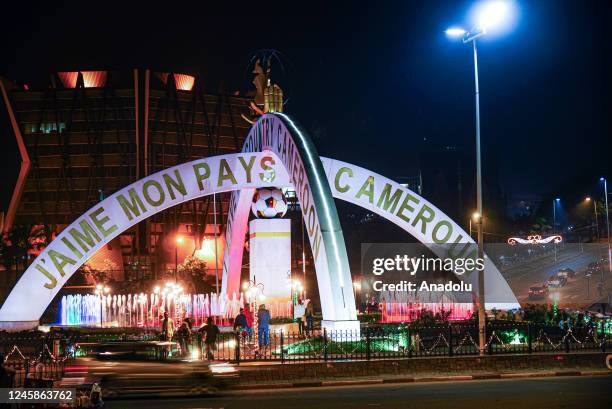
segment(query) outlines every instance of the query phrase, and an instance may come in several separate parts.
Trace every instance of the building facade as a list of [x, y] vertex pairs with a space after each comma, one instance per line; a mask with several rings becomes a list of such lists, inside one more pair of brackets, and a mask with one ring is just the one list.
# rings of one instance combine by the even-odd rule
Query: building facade
[[[17, 179], [12, 183], [10, 199], [3, 210], [2, 232], [6, 235], [17, 226], [42, 230], [49, 241], [68, 224], [100, 200], [121, 188], [147, 175], [189, 160], [239, 151], [250, 126], [244, 118], [251, 115], [250, 99], [221, 91], [215, 94], [206, 94], [200, 76], [141, 69], [124, 71], [81, 71], [52, 73], [47, 87], [37, 88], [1, 79], [2, 103], [10, 129], [17, 144], [20, 170]], [[201, 255], [210, 253], [208, 238], [214, 242], [215, 232], [223, 234], [229, 196], [219, 195], [199, 199], [163, 212], [125, 232], [90, 260], [99, 267], [112, 270], [114, 278], [120, 280], [135, 280], [153, 278], [172, 267], [178, 258], [183, 259], [199, 250]], [[180, 245], [177, 249], [177, 235], [181, 236]], [[222, 242], [218, 253], [223, 254]]]

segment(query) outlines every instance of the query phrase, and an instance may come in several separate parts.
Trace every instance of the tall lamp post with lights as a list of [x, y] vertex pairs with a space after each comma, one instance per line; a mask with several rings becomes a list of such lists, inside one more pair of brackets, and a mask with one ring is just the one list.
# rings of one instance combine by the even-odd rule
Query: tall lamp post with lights
[[175, 241], [175, 267], [174, 272], [175, 284], [177, 283], [178, 269], [178, 246], [182, 244], [184, 240], [184, 239], [181, 235], [177, 235]]
[[[475, 137], [476, 153], [477, 213], [479, 217], [476, 221], [477, 231], [478, 255], [478, 259], [484, 259], [483, 222], [482, 186], [480, 118], [479, 83], [478, 66], [477, 39], [486, 34], [488, 28], [496, 26], [503, 21], [507, 14], [508, 10], [507, 4], [503, 2], [492, 2], [483, 4], [478, 17], [478, 23], [469, 31], [456, 27], [450, 28], [445, 31], [448, 36], [456, 38], [462, 38], [464, 44], [472, 43], [473, 51], [475, 90], [475, 114], [476, 130]], [[479, 290], [478, 297], [479, 337], [479, 351], [481, 356], [485, 355], [486, 336], [485, 331], [486, 319], [484, 279], [484, 269], [478, 270], [478, 286]]]
[[610, 230], [609, 215], [608, 202], [607, 183], [607, 179], [601, 176], [600, 181], [603, 181], [604, 187], [605, 203], [606, 219], [607, 239], [608, 253], [609, 273], [612, 272], [612, 255], [610, 241]]
[[[553, 235], [557, 234], [556, 233], [556, 208], [557, 206], [560, 202], [560, 198], [555, 198], [553, 201], [553, 225], [552, 227], [553, 231]], [[554, 260], [557, 261], [557, 245], [558, 244], [554, 243]]]
[[591, 197], [586, 197], [585, 200], [587, 203], [592, 201], [594, 206], [594, 217], [596, 234], [598, 241], [600, 238], [599, 227], [598, 223], [597, 210], [597, 202], [596, 200], [592, 200]]

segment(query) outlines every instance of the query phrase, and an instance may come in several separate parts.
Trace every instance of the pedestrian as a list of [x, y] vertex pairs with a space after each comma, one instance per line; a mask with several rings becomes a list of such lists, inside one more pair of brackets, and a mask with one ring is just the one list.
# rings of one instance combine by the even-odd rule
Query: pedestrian
[[297, 303], [297, 304], [294, 305], [294, 322], [298, 323], [298, 325], [299, 335], [303, 335], [305, 328], [305, 316], [306, 308], [302, 299], [299, 299]]
[[167, 311], [165, 311], [163, 315], [163, 320], [161, 326], [161, 332], [162, 340], [165, 341], [170, 341], [172, 338], [174, 334], [174, 324], [173, 320], [169, 317], [169, 315]]
[[186, 318], [181, 324], [177, 332], [181, 354], [184, 356], [188, 356], [190, 352], [189, 351], [189, 341], [191, 337], [192, 332], [190, 326], [189, 318]]
[[104, 406], [104, 402], [102, 399], [102, 390], [98, 383], [94, 383], [92, 386], [90, 393], [89, 400], [90, 398], [90, 407], [95, 408], [103, 408]]
[[164, 357], [166, 358], [170, 356], [172, 346], [171, 341], [173, 337], [174, 333], [174, 323], [173, 321], [166, 310], [163, 315], [163, 320], [161, 326], [161, 341], [168, 343], [164, 349], [165, 350]]
[[244, 310], [247, 324], [246, 333], [249, 341], [251, 341], [253, 332], [253, 315], [250, 308], [248, 304], [245, 304], [245, 306]]
[[268, 346], [269, 336], [269, 322], [271, 318], [270, 312], [266, 308], [264, 303], [259, 306], [258, 314], [259, 336], [259, 346]]
[[309, 336], [314, 332], [314, 307], [312, 301], [309, 300], [306, 307], [305, 311], [306, 325], [306, 335]]
[[214, 324], [212, 317], [207, 317], [207, 324], [201, 327], [199, 331], [202, 336], [205, 346], [205, 354], [208, 360], [211, 361], [214, 359], [214, 352], [216, 349], [217, 338], [220, 332], [219, 328]]
[[240, 308], [239, 314], [235, 317], [233, 327], [234, 331], [243, 332], [241, 331], [246, 330], [247, 326], [248, 326], [246, 316], [244, 310], [244, 308]]

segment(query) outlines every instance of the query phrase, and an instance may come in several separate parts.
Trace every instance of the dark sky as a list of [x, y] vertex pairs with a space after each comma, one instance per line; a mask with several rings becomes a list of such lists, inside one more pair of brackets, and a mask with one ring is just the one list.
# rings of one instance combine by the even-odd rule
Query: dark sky
[[[148, 2], [140, 8], [128, 2], [84, 2], [68, 5], [50, 1], [36, 6], [26, 1], [4, 9], [0, 34], [1, 43], [0, 75], [29, 84], [55, 70], [90, 69], [115, 69], [141, 67], [203, 73], [209, 90], [215, 91], [220, 79], [225, 80], [229, 88], [247, 90], [248, 80], [245, 70], [250, 56], [258, 49], [273, 48], [283, 53], [287, 66], [287, 85], [291, 99], [286, 109], [314, 135], [321, 153], [367, 167], [391, 177], [406, 174], [415, 148], [423, 139], [473, 150], [474, 121], [472, 48], [446, 38], [442, 30], [453, 24], [469, 24], [468, 12], [473, 2], [413, 0], [409, 1], [297, 2], [216, 2], [229, 5], [225, 8], [207, 5], [196, 7], [179, 1], [160, 3]], [[516, 1], [518, 11], [514, 27], [504, 34], [483, 39], [480, 44], [482, 134], [485, 166], [498, 166], [504, 193], [549, 193], [610, 174], [611, 95], [612, 7], [610, 1]]]

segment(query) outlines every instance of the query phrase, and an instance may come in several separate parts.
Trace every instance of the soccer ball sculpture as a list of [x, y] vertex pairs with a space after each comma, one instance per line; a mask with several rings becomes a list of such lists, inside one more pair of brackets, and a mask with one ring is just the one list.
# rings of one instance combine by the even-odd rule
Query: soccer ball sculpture
[[283, 217], [286, 213], [288, 209], [287, 203], [281, 190], [272, 188], [264, 188], [258, 190], [254, 196], [252, 206], [252, 213], [259, 218], [268, 218]]

